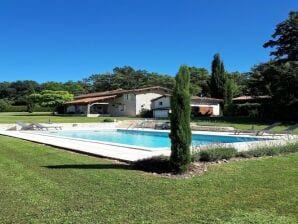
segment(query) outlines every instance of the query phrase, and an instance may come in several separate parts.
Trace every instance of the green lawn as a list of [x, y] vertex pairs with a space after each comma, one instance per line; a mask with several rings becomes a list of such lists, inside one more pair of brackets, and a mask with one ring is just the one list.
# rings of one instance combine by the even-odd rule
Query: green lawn
[[129, 169], [128, 165], [118, 164], [108, 160], [86, 156], [46, 146], [6, 137], [0, 136], [0, 223], [236, 223], [298, 223], [297, 211], [298, 207], [298, 153], [263, 159], [210, 165], [207, 173], [202, 176], [189, 179], [172, 179], [156, 176], [139, 171]]
[[[275, 121], [266, 120], [253, 118], [243, 117], [203, 117], [194, 119], [192, 120], [195, 122], [199, 125], [216, 126], [224, 126], [235, 127], [233, 128], [244, 130], [251, 129], [252, 127], [256, 130], [258, 130], [262, 129], [275, 122]], [[279, 133], [284, 130], [291, 125], [292, 125], [296, 124], [293, 122], [283, 122], [282, 124], [271, 130], [274, 132]], [[298, 129], [294, 130], [294, 134], [298, 134]]]
[[[0, 113], [0, 123], [6, 123], [27, 122], [37, 122], [42, 123], [49, 122], [49, 119], [51, 122], [58, 123], [72, 123], [101, 122], [108, 117], [89, 117], [67, 116], [53, 116], [52, 113], [48, 112], [38, 112], [34, 113], [20, 112], [2, 112], [4, 113]], [[135, 118], [121, 117], [110, 117], [108, 118], [120, 120], [127, 119], [133, 119]]]

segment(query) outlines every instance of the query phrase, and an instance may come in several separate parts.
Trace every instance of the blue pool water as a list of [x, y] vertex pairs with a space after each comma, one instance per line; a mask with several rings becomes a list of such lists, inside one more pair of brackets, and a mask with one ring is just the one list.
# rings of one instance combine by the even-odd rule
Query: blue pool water
[[[88, 140], [94, 140], [98, 141], [111, 143], [122, 144], [131, 146], [144, 147], [153, 149], [170, 148], [171, 143], [170, 142], [169, 133], [163, 132], [142, 131], [136, 130], [121, 130], [117, 130], [99, 131], [63, 131], [51, 132], [48, 134], [56, 136], [74, 138]], [[216, 144], [225, 143], [246, 142], [262, 140], [265, 139], [261, 139], [252, 137], [224, 136], [206, 135], [196, 134], [192, 134], [192, 145], [197, 145]]]

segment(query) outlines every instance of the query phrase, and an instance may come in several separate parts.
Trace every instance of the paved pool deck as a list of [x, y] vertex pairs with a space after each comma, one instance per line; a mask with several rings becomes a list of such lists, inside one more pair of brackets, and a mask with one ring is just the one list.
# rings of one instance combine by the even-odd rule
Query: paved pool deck
[[92, 155], [96, 156], [103, 157], [125, 161], [130, 162], [162, 155], [169, 156], [171, 151], [167, 150], [162, 150], [150, 151], [137, 149], [132, 147], [128, 147], [118, 146], [111, 144], [105, 144], [97, 142], [86, 141], [70, 139], [41, 135], [37, 132], [25, 131], [0, 131], [0, 135], [8, 136], [39, 143], [78, 152]]
[[[130, 162], [162, 155], [166, 156], [170, 156], [170, 150], [149, 150], [145, 148], [136, 147], [132, 146], [130, 147], [111, 143], [111, 144], [99, 142], [98, 141], [73, 139], [46, 135], [46, 132], [38, 131], [14, 131], [0, 130], [0, 135], [3, 135], [17, 138], [48, 145], [73, 151], [87, 154]], [[265, 141], [244, 142], [238, 143], [229, 143], [221, 144], [221, 146], [231, 146], [235, 147], [239, 151], [244, 151], [254, 147], [262, 145], [283, 144], [289, 141], [297, 141], [298, 137], [296, 136], [273, 136], [266, 135], [258, 137], [260, 138], [270, 139]], [[232, 133], [222, 132], [192, 131], [193, 134], [215, 135], [228, 136], [236, 136]], [[136, 129], [139, 131], [143, 130], [156, 132], [157, 130], [151, 129]], [[250, 135], [236, 135], [239, 137], [257, 137]], [[106, 127], [106, 130], [111, 130], [111, 127]], [[170, 132], [168, 131], [164, 131], [158, 130], [160, 132]], [[203, 148], [207, 146], [203, 146]]]

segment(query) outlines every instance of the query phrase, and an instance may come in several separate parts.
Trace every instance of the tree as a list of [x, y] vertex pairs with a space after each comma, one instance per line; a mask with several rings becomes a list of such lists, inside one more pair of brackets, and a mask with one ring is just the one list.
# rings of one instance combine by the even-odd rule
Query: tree
[[33, 113], [35, 109], [36, 104], [38, 104], [41, 100], [41, 94], [31, 93], [33, 94], [31, 94], [26, 97], [27, 101], [27, 110], [29, 113]]
[[242, 73], [235, 71], [237, 72], [231, 72], [227, 73], [227, 78], [231, 78], [234, 81], [235, 87], [236, 88], [234, 93], [233, 96], [233, 97], [236, 96], [248, 95], [250, 94], [249, 85], [248, 85], [251, 74], [249, 72], [247, 73]]
[[106, 91], [118, 89], [120, 88], [125, 89], [132, 89], [158, 85], [172, 89], [174, 85], [174, 78], [170, 76], [166, 75], [162, 75], [152, 72], [148, 72], [145, 70], [136, 70], [129, 66], [122, 67], [118, 67], [114, 68], [112, 73], [95, 74], [90, 76], [89, 78], [85, 80], [88, 85], [93, 87], [90, 91]]
[[287, 61], [298, 61], [298, 11], [295, 12], [290, 12], [287, 20], [284, 21], [278, 24], [272, 37], [275, 40], [270, 40], [263, 45], [263, 47], [268, 48], [268, 47], [273, 48], [275, 48], [275, 51], [273, 51], [269, 54], [275, 56], [275, 59]]
[[84, 82], [80, 81], [69, 81], [63, 84], [64, 86], [64, 90], [67, 91], [72, 94], [75, 95], [83, 94], [87, 92], [87, 89], [85, 89], [85, 85]]
[[209, 88], [208, 84], [210, 77], [207, 69], [203, 68], [189, 67], [190, 75], [190, 91], [191, 95], [205, 96], [208, 95], [209, 92]]
[[276, 40], [270, 40], [264, 44], [264, 47], [273, 47], [276, 49], [270, 54], [275, 56], [275, 59], [268, 62], [257, 65], [252, 70], [252, 74], [249, 82], [251, 94], [256, 96], [263, 95], [269, 95], [271, 98], [271, 103], [266, 103], [262, 102], [262, 106], [267, 116], [277, 119], [287, 119], [298, 120], [298, 115], [297, 111], [298, 105], [298, 63], [297, 65], [298, 57], [298, 12], [290, 12], [287, 20], [280, 23], [276, 26], [275, 33], [271, 36]]
[[53, 114], [54, 114], [58, 106], [62, 105], [65, 102], [70, 101], [73, 99], [73, 95], [69, 93], [66, 91], [57, 91], [49, 90], [45, 90], [38, 94], [31, 94], [30, 97], [32, 98], [39, 99], [41, 106], [48, 107], [52, 108]]
[[281, 63], [274, 61], [269, 61], [268, 63], [264, 63], [254, 67], [252, 71], [252, 74], [250, 82], [251, 91], [252, 95], [268, 95], [272, 97], [271, 102], [267, 110], [267, 115], [273, 118], [282, 119], [298, 119], [298, 115], [297, 111], [298, 105], [298, 65], [292, 62]]
[[171, 99], [171, 108], [172, 112], [170, 117], [171, 125], [171, 131], [170, 135], [171, 141], [171, 154], [170, 161], [171, 165], [175, 172], [181, 173], [186, 172], [188, 168], [191, 161], [190, 148], [191, 140], [190, 117], [191, 110], [190, 105], [190, 95], [189, 91], [190, 81], [190, 76], [188, 66], [184, 65], [180, 67], [180, 68], [178, 73], [176, 77], [176, 82], [173, 93]]
[[0, 112], [5, 112], [9, 106], [9, 104], [6, 100], [0, 99]]
[[226, 77], [224, 67], [223, 61], [221, 59], [219, 54], [215, 54], [212, 63], [212, 70], [210, 84], [210, 88], [211, 96], [215, 98], [222, 98], [224, 97]]
[[224, 101], [226, 105], [231, 104], [232, 102], [233, 97], [235, 92], [236, 92], [236, 88], [237, 88], [235, 83], [233, 79], [229, 78], [230, 79], [227, 79], [225, 86], [225, 94]]

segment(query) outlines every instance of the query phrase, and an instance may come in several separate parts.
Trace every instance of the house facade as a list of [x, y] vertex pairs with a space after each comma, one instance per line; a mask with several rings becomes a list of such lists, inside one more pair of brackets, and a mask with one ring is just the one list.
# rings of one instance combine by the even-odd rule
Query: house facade
[[105, 116], [125, 116], [134, 117], [140, 115], [143, 111], [147, 110], [151, 110], [151, 100], [159, 97], [165, 94], [169, 94], [170, 90], [166, 88], [158, 86], [153, 86], [155, 87], [150, 87], [138, 89], [126, 90], [121, 89], [110, 91], [93, 93], [76, 96], [74, 100], [70, 102], [65, 103], [65, 112], [68, 114], [73, 114], [86, 116], [90, 117]]
[[[193, 117], [202, 116], [219, 116], [220, 114], [220, 104], [224, 101], [220, 99], [219, 99], [204, 97], [192, 96], [191, 99], [191, 113]], [[156, 118], [165, 118], [169, 117], [170, 112], [170, 94], [166, 94], [164, 95], [156, 98], [152, 100], [151, 107], [153, 111], [153, 117]]]

